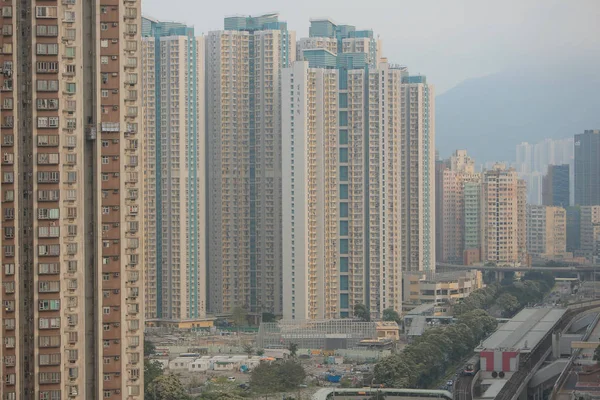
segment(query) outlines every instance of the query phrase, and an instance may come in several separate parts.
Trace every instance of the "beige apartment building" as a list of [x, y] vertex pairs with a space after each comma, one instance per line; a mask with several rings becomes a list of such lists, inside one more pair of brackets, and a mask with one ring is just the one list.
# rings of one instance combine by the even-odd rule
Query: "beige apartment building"
[[32, 399], [141, 399], [143, 395], [143, 317], [144, 313], [142, 263], [143, 204], [140, 196], [142, 189], [139, 86], [140, 0], [39, 1], [8, 0], [1, 3], [0, 27], [2, 31], [1, 78], [1, 122], [2, 270], [2, 318], [0, 355], [2, 374], [0, 395], [3, 400]]
[[479, 271], [472, 270], [470, 271], [455, 271], [446, 273], [426, 272], [414, 272], [404, 273], [403, 280], [403, 302], [410, 304], [416, 304], [433, 303], [437, 304], [446, 303], [453, 303], [467, 297], [474, 291], [483, 287], [482, 273]]
[[533, 205], [527, 205], [527, 248], [528, 254], [534, 257], [545, 259], [560, 259], [566, 257], [566, 210], [560, 207]]
[[227, 17], [224, 22], [225, 30], [209, 32], [205, 39], [206, 63], [206, 100], [208, 189], [208, 309], [213, 313], [230, 312], [234, 306], [242, 306], [255, 316], [263, 312], [281, 313], [282, 295], [282, 267], [281, 200], [282, 186], [281, 163], [281, 69], [288, 66], [296, 58], [294, 31], [287, 31], [287, 23], [279, 21], [277, 13], [253, 17]]
[[600, 206], [583, 206], [579, 208], [581, 213], [580, 220], [580, 248], [578, 255], [585, 257], [592, 262], [597, 263], [600, 258]]
[[[442, 226], [442, 262], [461, 264], [463, 260], [463, 254], [466, 249], [466, 220], [473, 206], [472, 202], [469, 196], [472, 196], [472, 191], [468, 186], [469, 183], [476, 184], [480, 183], [482, 176], [474, 171], [474, 160], [468, 156], [466, 150], [457, 150], [450, 158], [449, 167], [443, 171], [443, 185], [442, 194], [437, 194], [442, 196], [443, 221]], [[470, 219], [469, 224], [473, 223]]]
[[433, 85], [428, 84], [425, 76], [407, 76], [403, 80], [400, 90], [401, 106], [401, 166], [400, 176], [402, 188], [401, 196], [402, 218], [401, 216], [402, 247], [401, 264], [404, 271], [435, 271], [435, 113], [435, 95]]
[[204, 92], [204, 37], [194, 37], [194, 29], [174, 22], [163, 22], [143, 17], [141, 67], [142, 71], [144, 168], [145, 236], [145, 284], [146, 318], [159, 323], [163, 321], [186, 321], [202, 319], [206, 316], [206, 195]]
[[482, 261], [504, 266], [519, 265], [526, 262], [526, 187], [525, 182], [518, 178], [516, 171], [511, 168], [506, 168], [504, 164], [495, 164], [493, 168], [484, 172], [482, 177], [481, 218], [482, 233], [481, 246]]

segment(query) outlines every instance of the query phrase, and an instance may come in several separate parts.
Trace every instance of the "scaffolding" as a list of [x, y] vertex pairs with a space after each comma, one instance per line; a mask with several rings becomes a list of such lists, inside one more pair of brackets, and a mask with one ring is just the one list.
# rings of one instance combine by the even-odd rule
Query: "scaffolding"
[[299, 348], [307, 349], [331, 350], [356, 348], [361, 339], [376, 339], [376, 322], [365, 322], [349, 319], [336, 319], [334, 320], [282, 320], [275, 322], [261, 323], [257, 338], [257, 346], [264, 349], [287, 348], [291, 342], [297, 344]]

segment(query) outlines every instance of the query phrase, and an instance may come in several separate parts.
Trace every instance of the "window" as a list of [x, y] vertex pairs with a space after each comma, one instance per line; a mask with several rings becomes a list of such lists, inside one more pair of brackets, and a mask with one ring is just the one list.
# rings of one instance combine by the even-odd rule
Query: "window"
[[51, 384], [60, 383], [61, 379], [60, 372], [39, 372], [39, 383], [42, 384]]
[[38, 255], [41, 256], [56, 256], [60, 255], [60, 245], [56, 244], [51, 244], [47, 245], [38, 245]]
[[101, 43], [101, 47], [103, 48], [107, 48], [108, 46], [108, 40], [104, 39], [99, 43]]
[[[60, 196], [59, 193], [61, 192], [58, 190], [38, 190], [38, 201], [44, 201], [42, 202], [53, 201], [58, 201]], [[39, 154], [38, 154], [38, 160], [39, 158]], [[39, 159], [38, 162], [39, 164]]]
[[37, 80], [36, 83], [37, 91], [44, 92], [42, 91], [46, 91], [53, 92], [58, 91], [58, 80]]
[[74, 11], [65, 11], [64, 14], [64, 21], [67, 22], [75, 22], [75, 15], [76, 15]]
[[[37, 164], [40, 165], [44, 164], [51, 165], [55, 165], [59, 163], [59, 154], [57, 153], [38, 153], [37, 158]], [[56, 200], [59, 198], [55, 198], [52, 200]]]
[[65, 147], [72, 147], [70, 148], [76, 147], [77, 140], [77, 136], [73, 136], [69, 135], [71, 136], [66, 136], [66, 140]]
[[39, 55], [57, 55], [58, 53], [58, 44], [50, 44], [38, 43], [36, 46], [36, 54]]
[[64, 35], [67, 40], [75, 40], [76, 38], [76, 30], [71, 28], [67, 28], [66, 30], [65, 28], [65, 35]]
[[57, 7], [55, 6], [36, 6], [36, 18], [57, 18]]
[[57, 135], [38, 135], [37, 138], [37, 146], [40, 147], [57, 147], [59, 144], [59, 136]]
[[75, 47], [66, 47], [65, 50], [65, 57], [70, 58], [74, 58], [76, 55], [76, 51]]
[[2, 109], [5, 110], [9, 110], [13, 109], [13, 98], [4, 98], [2, 104]]
[[76, 71], [76, 66], [71, 64], [67, 64], [66, 66], [65, 64], [65, 74], [71, 75], [75, 75]]
[[104, 31], [108, 30], [108, 24], [106, 23], [101, 23], [100, 26], [102, 31]]
[[[59, 101], [58, 99], [37, 99], [36, 101], [36, 105], [38, 110], [54, 110], [58, 109]], [[42, 63], [45, 64], [51, 64], [49, 63]]]
[[55, 311], [60, 310], [60, 300], [39, 300], [38, 305], [39, 312], [40, 311]]
[[4, 193], [4, 201], [6, 202], [10, 202], [14, 201], [14, 191], [12, 190], [6, 190]]
[[15, 342], [15, 337], [4, 337], [4, 343], [6, 348], [14, 348], [15, 346], [16, 340]]
[[58, 36], [58, 26], [56, 25], [36, 25], [36, 35], [39, 36], [46, 36], [53, 37]]
[[15, 271], [15, 264], [11, 263], [6, 263], [8, 264], [4, 264], [4, 271], [5, 275], [9, 276], [10, 275], [14, 275]]
[[59, 329], [60, 327], [60, 317], [54, 317], [50, 318], [39, 318], [39, 329]]
[[44, 220], [46, 219], [55, 220], [59, 218], [59, 209], [57, 208], [53, 209], [39, 208], [38, 211], [38, 220]]
[[5, 317], [4, 322], [5, 329], [10, 330], [14, 330], [16, 326], [16, 321], [14, 318], [6, 318]]
[[38, 266], [38, 274], [42, 275], [46, 275], [59, 274], [60, 270], [60, 267], [59, 263], [39, 263]]
[[61, 360], [60, 355], [60, 353], [54, 353], [50, 354], [40, 354], [39, 357], [39, 364], [44, 366], [51, 365], [59, 365]]
[[38, 237], [41, 238], [54, 238], [59, 237], [59, 231], [60, 227], [58, 226], [41, 226], [39, 227], [38, 228]]
[[66, 182], [69, 183], [73, 183], [77, 182], [77, 172], [75, 171], [68, 171], [66, 175]]
[[74, 94], [76, 91], [76, 84], [74, 83], [67, 82], [66, 85], [66, 92], [69, 94]]
[[39, 281], [38, 284], [38, 292], [41, 293], [56, 293], [60, 291], [60, 281]]

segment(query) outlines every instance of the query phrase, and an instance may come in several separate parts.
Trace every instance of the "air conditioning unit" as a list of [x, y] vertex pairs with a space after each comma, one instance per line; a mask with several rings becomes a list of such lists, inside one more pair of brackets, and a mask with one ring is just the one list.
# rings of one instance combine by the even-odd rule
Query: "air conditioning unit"
[[118, 106], [116, 105], [114, 105], [113, 108], [113, 110], [118, 110]]
[[117, 27], [118, 26], [118, 22], [113, 22], [113, 27]]
[[112, 56], [111, 57], [112, 60], [117, 60], [118, 58], [118, 56], [114, 55]]
[[118, 43], [118, 39], [112, 39], [112, 43]]
[[117, 89], [113, 89], [112, 92], [114, 94], [116, 94], [120, 91]]

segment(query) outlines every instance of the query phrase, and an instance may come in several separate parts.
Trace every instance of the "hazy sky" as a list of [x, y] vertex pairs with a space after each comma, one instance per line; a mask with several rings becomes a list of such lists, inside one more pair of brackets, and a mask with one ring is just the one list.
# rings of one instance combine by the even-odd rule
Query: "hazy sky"
[[303, 0], [297, 1], [246, 0], [142, 0], [143, 14], [164, 20], [175, 20], [194, 25], [198, 34], [223, 28], [223, 16], [238, 15], [252, 15], [278, 11], [281, 20], [287, 21], [289, 29], [297, 31], [297, 38], [308, 36], [309, 18], [328, 17], [339, 23], [354, 25], [359, 29], [372, 29], [383, 40], [383, 53], [391, 62], [407, 65], [412, 73], [420, 73], [428, 76], [428, 81], [436, 85], [438, 94], [466, 79], [482, 76], [521, 65], [541, 67], [547, 63], [577, 62], [583, 58], [599, 61], [600, 57], [600, 0], [362, 0]]

